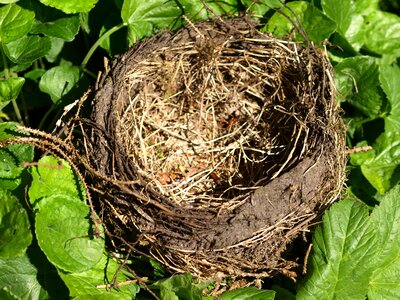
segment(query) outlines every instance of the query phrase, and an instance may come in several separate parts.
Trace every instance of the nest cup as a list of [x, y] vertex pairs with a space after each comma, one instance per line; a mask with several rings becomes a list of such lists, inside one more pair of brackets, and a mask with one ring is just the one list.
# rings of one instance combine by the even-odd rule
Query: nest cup
[[266, 277], [277, 271], [286, 272], [297, 265], [285, 259], [284, 254], [288, 245], [317, 215], [337, 198], [343, 185], [345, 160], [343, 124], [338, 114], [331, 66], [324, 52], [311, 45], [307, 46], [293, 41], [276, 39], [255, 29], [254, 23], [241, 19], [193, 23], [175, 32], [162, 32], [154, 37], [142, 42], [117, 59], [98, 81], [93, 100], [93, 110], [85, 141], [87, 159], [94, 170], [90, 186], [97, 196], [100, 215], [116, 248], [147, 255], [165, 265], [173, 272], [190, 272], [197, 277], [210, 278], [219, 273], [229, 276]]

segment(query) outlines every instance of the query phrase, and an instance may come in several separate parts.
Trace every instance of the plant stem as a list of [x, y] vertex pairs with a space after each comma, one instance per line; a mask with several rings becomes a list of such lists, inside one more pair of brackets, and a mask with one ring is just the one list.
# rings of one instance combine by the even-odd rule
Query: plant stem
[[[9, 79], [11, 77], [10, 72], [8, 66], [7, 59], [5, 55], [3, 50], [2, 45], [0, 45], [0, 49], [3, 62], [4, 69], [4, 73], [5, 79]], [[15, 100], [10, 101], [12, 102], [13, 108], [17, 119], [19, 123], [24, 124], [19, 108]]]
[[126, 26], [125, 22], [120, 24], [115, 26], [110, 29], [103, 34], [92, 46], [89, 50], [82, 62], [81, 64], [81, 68], [84, 70], [89, 60], [93, 54], [94, 52], [101, 43], [112, 34], [122, 28]]
[[3, 62], [4, 70], [5, 79], [11, 78], [10, 77], [10, 72], [9, 72], [7, 60], [4, 53], [2, 45], [0, 44], [1, 53]]
[[50, 115], [55, 109], [57, 106], [54, 104], [52, 104], [52, 105], [46, 112], [42, 118], [38, 126], [38, 129], [41, 130], [42, 130], [44, 125], [46, 121]]

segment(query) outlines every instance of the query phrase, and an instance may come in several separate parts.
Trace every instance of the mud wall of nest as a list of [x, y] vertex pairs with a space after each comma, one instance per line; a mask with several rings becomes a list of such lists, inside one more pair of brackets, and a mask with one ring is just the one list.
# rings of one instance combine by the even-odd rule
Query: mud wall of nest
[[345, 166], [343, 124], [338, 114], [331, 66], [324, 52], [313, 46], [274, 38], [257, 30], [254, 23], [241, 19], [197, 23], [174, 32], [163, 32], [139, 44], [114, 61], [110, 69], [99, 79], [93, 99], [93, 110], [85, 138], [85, 156], [95, 171], [91, 173], [91, 189], [97, 197], [97, 204], [102, 219], [115, 246], [121, 250], [128, 249], [145, 254], [159, 261], [175, 272], [190, 272], [199, 277], [213, 277], [218, 271], [226, 275], [264, 277], [274, 272], [290, 269], [293, 265], [282, 257], [285, 248], [298, 234], [305, 230], [312, 219], [338, 197], [342, 186]]

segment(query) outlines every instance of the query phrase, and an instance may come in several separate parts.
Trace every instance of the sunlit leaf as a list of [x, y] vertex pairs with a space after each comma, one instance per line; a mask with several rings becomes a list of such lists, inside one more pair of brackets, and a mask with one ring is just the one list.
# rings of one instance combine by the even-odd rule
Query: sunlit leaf
[[375, 61], [372, 57], [362, 56], [347, 58], [335, 66], [336, 84], [342, 101], [346, 101], [364, 113], [364, 115], [372, 118], [377, 116], [380, 111], [384, 97], [379, 81], [379, 68]]
[[88, 207], [84, 202], [60, 196], [58, 200], [53, 198], [52, 201], [44, 201], [45, 205], [43, 205], [37, 213], [35, 218], [36, 236], [40, 247], [47, 257], [49, 261], [62, 270], [70, 272], [81, 272], [89, 269], [95, 265], [101, 258], [104, 250], [104, 241], [102, 237], [94, 237], [94, 225], [91, 221]]
[[[0, 189], [9, 190], [14, 190], [20, 185], [22, 173], [24, 169], [24, 162], [30, 163], [33, 159], [33, 148], [31, 145], [23, 144], [16, 144], [11, 144], [3, 148], [0, 148]], [[11, 138], [22, 136], [27, 136], [22, 133], [17, 131], [15, 127], [17, 123], [9, 122], [0, 123], [0, 140], [5, 140]]]
[[99, 0], [87, 0], [83, 1], [79, 0], [70, 0], [66, 1], [52, 0], [38, 0], [45, 5], [56, 8], [68, 14], [75, 13], [85, 12], [89, 12], [95, 5], [98, 1]]
[[56, 103], [63, 99], [70, 92], [74, 89], [80, 88], [78, 84], [84, 75], [82, 73], [79, 67], [68, 64], [64, 64], [52, 68], [46, 71], [46, 72], [42, 77], [39, 84], [40, 91], [47, 93], [51, 98], [54, 103]]
[[45, 156], [39, 160], [36, 166], [32, 167], [31, 171], [32, 175], [32, 182], [28, 193], [31, 204], [36, 208], [41, 208], [41, 199], [59, 195], [76, 199], [81, 202], [85, 199], [85, 194], [82, 186], [78, 178], [74, 173], [69, 165], [63, 160], [50, 156]]
[[5, 53], [11, 61], [20, 64], [30, 64], [39, 58], [45, 56], [49, 52], [51, 47], [51, 43], [48, 37], [42, 37], [35, 35], [28, 35], [30, 36], [25, 36], [19, 39], [3, 45]]
[[0, 190], [0, 258], [11, 258], [23, 255], [30, 244], [32, 240], [32, 235], [30, 229], [30, 223], [28, 219], [28, 215], [26, 211], [19, 202], [19, 200], [14, 196], [5, 191]]
[[221, 293], [220, 299], [223, 300], [234, 300], [238, 299], [245, 300], [257, 300], [255, 299], [271, 300], [275, 299], [275, 291], [258, 289], [254, 287], [245, 287], [247, 288], [242, 288], [231, 291], [226, 292], [222, 294]]
[[15, 77], [17, 78], [11, 78], [4, 80], [0, 80], [0, 110], [4, 108], [9, 103], [17, 98], [22, 87], [25, 82], [25, 79], [20, 77]]
[[384, 12], [377, 10], [366, 17], [366, 24], [365, 33], [366, 31], [365, 45], [369, 50], [381, 54], [394, 54], [398, 56], [400, 55], [400, 16], [386, 12]]
[[375, 225], [379, 248], [379, 250], [375, 257], [375, 270], [371, 277], [368, 295], [369, 299], [397, 299], [400, 294], [400, 186], [398, 185], [384, 195], [381, 200], [379, 207], [376, 208], [371, 215], [371, 220]]
[[322, 226], [318, 227], [313, 238], [313, 251], [311, 255], [311, 260], [310, 273], [308, 279], [298, 292], [297, 299], [364, 299], [367, 292], [369, 279], [374, 269], [373, 262], [378, 249], [377, 240], [374, 234], [374, 228], [369, 219], [369, 211], [367, 206], [359, 203], [353, 202], [349, 200], [343, 200], [334, 205], [324, 214]]
[[372, 158], [364, 162], [361, 166], [361, 170], [363, 174], [371, 184], [379, 193], [383, 194], [397, 184], [400, 180], [400, 137], [398, 132], [385, 131], [382, 135], [380, 135], [373, 146], [376, 155]]
[[0, 8], [0, 42], [5, 43], [11, 42], [18, 39], [22, 37], [28, 33], [35, 19], [35, 14], [31, 11], [28, 10], [21, 7], [16, 4], [8, 4]]
[[14, 299], [41, 300], [49, 299], [46, 291], [42, 287], [38, 280], [38, 269], [32, 264], [27, 256], [20, 256], [9, 259], [0, 259], [0, 290], [6, 290], [9, 294], [14, 296]]
[[395, 131], [400, 132], [400, 87], [399, 83], [400, 77], [400, 66], [380, 66], [380, 78], [381, 86], [385, 93], [389, 101], [391, 106], [390, 111], [390, 115], [385, 118], [385, 131]]
[[[318, 43], [330, 37], [330, 36], [335, 30], [337, 25], [318, 9], [308, 2], [302, 1], [296, 1], [287, 3], [286, 7], [282, 8], [281, 12], [277, 12], [272, 16], [267, 24], [265, 30], [279, 37], [285, 37], [291, 34], [298, 40], [303, 40], [305, 36], [314, 43]], [[298, 23], [297, 28], [293, 24], [293, 22]], [[297, 29], [302, 30], [298, 33]]]
[[128, 300], [133, 299], [135, 295], [131, 290], [138, 292], [139, 290], [137, 283], [125, 284], [129, 279], [122, 274], [122, 272], [118, 272], [115, 284], [124, 284], [117, 288], [112, 288], [106, 284], [112, 280], [118, 269], [119, 265], [109, 257], [103, 255], [99, 262], [91, 268], [85, 271], [77, 273], [72, 273], [58, 272], [69, 289], [71, 297], [81, 297], [85, 299], [89, 297], [98, 297], [96, 299], [115, 299]]
[[155, 0], [142, 1], [138, 0], [124, 0], [123, 6], [121, 12], [121, 16], [124, 22], [128, 25], [132, 41], [135, 41], [151, 34], [154, 28], [164, 28], [171, 27], [176, 20], [181, 16], [182, 12], [181, 10], [175, 1]]

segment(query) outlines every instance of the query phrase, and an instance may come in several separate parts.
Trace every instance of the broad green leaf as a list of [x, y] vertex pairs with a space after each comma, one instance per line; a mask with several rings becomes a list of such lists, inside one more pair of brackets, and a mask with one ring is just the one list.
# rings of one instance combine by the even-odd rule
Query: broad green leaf
[[25, 81], [25, 79], [21, 77], [16, 77], [18, 78], [11, 78], [4, 80], [0, 80], [0, 110], [2, 109], [9, 103], [17, 98], [22, 87]]
[[3, 45], [5, 54], [7, 55], [9, 59], [15, 63], [22, 64], [30, 64], [39, 58], [45, 56], [49, 51], [51, 47], [51, 43], [48, 37], [42, 37], [35, 35], [28, 35], [30, 36], [25, 36], [19, 39], [9, 43]]
[[310, 258], [311, 262], [309, 278], [298, 292], [297, 299], [364, 299], [367, 292], [369, 279], [374, 269], [373, 261], [377, 252], [377, 241], [374, 234], [374, 227], [369, 218], [369, 211], [366, 205], [348, 200], [342, 200], [331, 207], [324, 215], [322, 225], [316, 229], [313, 239], [313, 250]]
[[98, 1], [99, 0], [84, 0], [86, 1], [78, 0], [70, 0], [66, 1], [52, 0], [38, 0], [42, 3], [47, 6], [53, 7], [62, 11], [65, 13], [70, 14], [78, 13], [83, 12], [88, 12], [95, 6]]
[[335, 66], [336, 84], [342, 101], [346, 101], [357, 108], [367, 116], [373, 118], [377, 116], [381, 109], [383, 97], [383, 92], [379, 83], [379, 68], [372, 57], [362, 56], [345, 58], [344, 60]]
[[59, 195], [73, 198], [81, 202], [85, 199], [85, 195], [84, 190], [78, 178], [72, 170], [69, 164], [63, 160], [61, 160], [51, 156], [45, 156], [38, 161], [37, 166], [31, 168], [32, 178], [32, 183], [29, 189], [28, 193], [31, 204], [36, 208], [41, 208], [41, 199]]
[[[206, 20], [214, 18], [219, 15], [236, 15], [238, 11], [238, 5], [237, 1], [233, 0], [210, 0], [200, 1], [184, 0], [178, 1], [181, 5], [185, 15], [192, 21]], [[204, 5], [204, 2], [210, 9], [211, 7], [212, 12]], [[269, 1], [274, 1], [272, 0], [266, 0]]]
[[[371, 160], [375, 158], [376, 154], [376, 153], [372, 148], [371, 150], [352, 153], [350, 156], [350, 162], [351, 164], [356, 166], [360, 166], [366, 162]], [[355, 147], [361, 147], [368, 146], [368, 143], [365, 141], [363, 141], [356, 144]]]
[[[0, 61], [0, 77], [5, 78], [9, 76], [9, 74], [16, 74], [24, 71], [30, 67], [31, 67], [31, 64], [16, 64], [13, 62], [6, 59], [5, 61], [1, 60]], [[4, 62], [7, 62], [6, 71], [5, 69]]]
[[45, 70], [40, 68], [36, 68], [38, 69], [34, 69], [25, 73], [24, 76], [27, 79], [29, 79], [36, 82], [37, 83], [41, 77], [45, 72]]
[[114, 261], [106, 255], [102, 255], [101, 260], [94, 266], [88, 270], [77, 273], [67, 273], [60, 271], [59, 274], [67, 286], [70, 292], [70, 297], [82, 297], [82, 299], [88, 299], [94, 297], [93, 299], [102, 299], [129, 300], [134, 298], [135, 294], [131, 290], [138, 292], [139, 290], [137, 283], [132, 283], [127, 285], [123, 285], [117, 288], [110, 288], [105, 285], [112, 283], [113, 276], [118, 272], [115, 284], [128, 281], [128, 278], [124, 276], [122, 272], [118, 270], [119, 264]]
[[60, 200], [45, 201], [44, 204], [37, 213], [35, 221], [36, 235], [39, 246], [46, 255], [49, 261], [62, 270], [70, 272], [81, 272], [90, 269], [100, 260], [104, 250], [104, 242], [103, 238], [93, 236], [94, 226], [91, 222], [89, 208], [84, 202], [73, 200], [60, 196]]
[[400, 137], [398, 132], [393, 132], [385, 131], [382, 135], [378, 137], [373, 147], [376, 154], [375, 157], [365, 162], [361, 166], [361, 170], [363, 174], [375, 189], [381, 194], [383, 194], [390, 189], [400, 181]]
[[42, 77], [39, 84], [39, 87], [42, 92], [49, 94], [53, 102], [56, 103], [58, 102], [72, 90], [80, 80], [82, 75], [80, 70], [78, 66], [68, 65], [62, 65], [51, 68], [47, 71]]
[[321, 0], [321, 5], [324, 13], [332, 20], [336, 22], [337, 26], [337, 31], [343, 35], [345, 34], [351, 23], [351, 20], [354, 15], [355, 10], [355, 6], [353, 0]]
[[380, 78], [381, 86], [385, 93], [388, 99], [391, 106], [390, 112], [389, 116], [385, 117], [385, 131], [395, 131], [400, 132], [400, 87], [399, 83], [400, 77], [400, 66], [380, 66]]
[[62, 39], [66, 41], [72, 41], [78, 32], [79, 30], [79, 15], [68, 16], [54, 21], [49, 21], [45, 23], [37, 23], [32, 30], [35, 33], [42, 33], [50, 37], [54, 37]]
[[7, 300], [18, 300], [18, 297], [14, 295], [9, 291], [6, 289], [0, 289], [0, 299]]
[[16, 4], [8, 4], [0, 8], [0, 42], [4, 43], [8, 43], [18, 39], [22, 37], [28, 33], [35, 19], [35, 14], [31, 11], [28, 10], [21, 7]]
[[30, 32], [33, 33], [41, 33], [50, 37], [60, 38], [66, 41], [72, 41], [78, 32], [79, 31], [80, 23], [79, 14], [69, 15], [62, 12], [56, 9], [46, 6], [41, 5], [38, 3], [34, 3], [34, 9], [36, 16], [36, 21], [32, 28]]
[[379, 10], [380, 0], [356, 0], [355, 3], [356, 8], [356, 12], [360, 14], [367, 15], [378, 10]]
[[192, 275], [188, 273], [184, 273], [186, 274], [175, 275], [166, 279], [160, 280], [153, 284], [150, 288], [159, 290], [161, 299], [177, 299], [175, 300], [183, 299], [202, 300], [202, 292], [204, 288], [208, 286], [210, 282], [205, 281], [197, 284], [194, 283]]
[[0, 258], [11, 258], [22, 255], [24, 254], [27, 248], [32, 242], [32, 235], [30, 229], [30, 225], [27, 212], [22, 206], [17, 198], [5, 191], [0, 190]]
[[125, 24], [127, 24], [129, 29], [131, 41], [135, 42], [137, 40], [149, 35], [153, 32], [154, 27], [161, 29], [164, 28], [171, 27], [173, 24], [182, 14], [181, 10], [175, 1], [155, 0], [142, 1], [138, 0], [124, 0], [123, 6], [121, 12], [121, 16]]
[[38, 280], [38, 269], [32, 264], [27, 256], [21, 256], [16, 258], [6, 259], [0, 259], [0, 290], [5, 290], [11, 295], [15, 296], [15, 299], [34, 300], [42, 300], [49, 299], [47, 292], [43, 289]]
[[261, 17], [265, 15], [268, 11], [278, 9], [282, 7], [285, 1], [275, 0], [265, 0], [261, 1], [247, 0], [243, 0], [239, 1], [246, 7], [247, 7], [247, 11], [250, 12], [256, 16]]
[[368, 299], [397, 300], [399, 299], [400, 291], [400, 259], [398, 258], [393, 261], [393, 263], [383, 268], [379, 268], [373, 275], [370, 282], [368, 295]]
[[222, 294], [221, 293], [220, 299], [223, 300], [256, 300], [260, 299], [267, 300], [273, 300], [275, 297], [275, 293], [277, 292], [270, 290], [261, 290], [254, 287], [245, 287], [247, 288], [242, 288], [231, 291], [226, 292]]
[[371, 215], [371, 220], [375, 226], [375, 231], [378, 239], [379, 251], [376, 255], [375, 262], [375, 270], [370, 280], [370, 285], [368, 295], [370, 299], [397, 299], [400, 294], [400, 186], [398, 185], [385, 194], [382, 198], [379, 206], [374, 209]]
[[351, 45], [358, 51], [364, 43], [364, 37], [365, 35], [363, 29], [364, 20], [362, 16], [356, 13], [356, 8], [353, 0], [322, 0], [321, 5], [324, 12], [330, 19], [336, 22], [337, 26], [336, 31], [341, 35], [346, 38]]
[[[21, 175], [24, 169], [23, 162], [31, 162], [33, 159], [33, 148], [31, 145], [21, 144], [12, 144], [0, 149], [0, 189], [4, 189], [13, 190], [18, 187], [21, 182]], [[24, 136], [21, 132], [18, 132], [15, 128], [16, 123], [10, 122], [0, 123], [0, 140], [4, 140], [15, 137]]]
[[52, 37], [50, 37], [51, 45], [50, 51], [49, 51], [45, 57], [49, 62], [54, 63], [57, 59], [63, 48], [65, 44], [65, 42], [63, 39]]
[[366, 21], [365, 31], [366, 35], [365, 42], [365, 46], [371, 51], [375, 52], [379, 54], [393, 54], [400, 57], [400, 17], [396, 15], [386, 12], [378, 11], [378, 10], [366, 16]]
[[20, 0], [0, 0], [0, 3], [3, 4], [8, 4], [17, 2]]
[[[298, 24], [298, 29], [299, 27], [311, 42], [318, 43], [330, 37], [330, 35], [336, 30], [336, 24], [319, 10], [309, 3], [304, 1], [294, 1], [287, 4], [285, 8], [281, 9], [282, 13], [276, 12], [270, 19], [265, 28], [267, 31], [279, 37], [284, 37], [289, 35], [294, 29], [294, 38], [298, 40], [303, 40], [303, 36], [295, 29], [292, 21]], [[289, 20], [286, 16], [290, 18]]]

